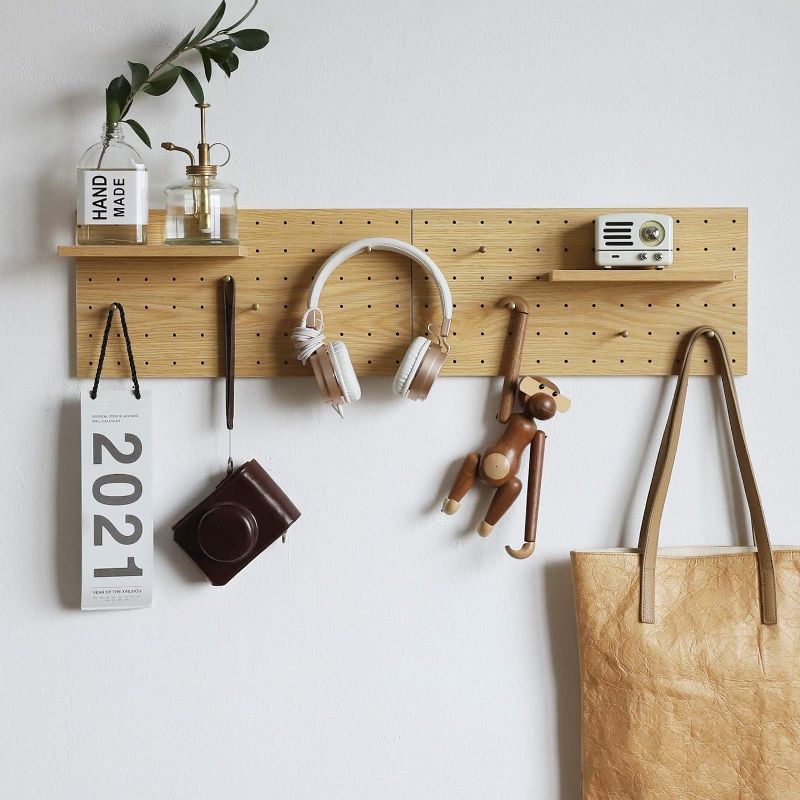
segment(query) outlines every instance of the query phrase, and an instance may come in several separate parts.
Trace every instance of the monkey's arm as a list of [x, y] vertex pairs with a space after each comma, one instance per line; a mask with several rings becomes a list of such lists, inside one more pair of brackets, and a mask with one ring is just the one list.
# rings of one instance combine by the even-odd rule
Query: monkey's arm
[[528, 557], [534, 552], [536, 539], [536, 532], [538, 516], [546, 434], [540, 430], [535, 433], [530, 448], [524, 545], [517, 550], [506, 545], [506, 552], [515, 559], [524, 559]]
[[474, 484], [477, 478], [480, 459], [479, 453], [470, 453], [465, 459], [460, 469], [453, 486], [448, 496], [443, 504], [442, 511], [448, 514], [454, 514], [460, 508], [460, 502]]

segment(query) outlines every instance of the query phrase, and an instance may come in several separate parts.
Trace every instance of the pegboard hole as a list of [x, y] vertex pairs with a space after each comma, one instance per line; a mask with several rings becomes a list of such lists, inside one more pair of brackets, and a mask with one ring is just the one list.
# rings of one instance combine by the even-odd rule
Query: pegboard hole
[[485, 363], [485, 360], [484, 359], [480, 359], [480, 363], [483, 364]]
[[283, 248], [283, 252], [286, 253], [288, 253], [288, 249], [287, 248]]
[[481, 275], [483, 276], [480, 276], [480, 280], [483, 280], [481, 281], [485, 280], [485, 276]]
[[[485, 304], [481, 303], [480, 306], [482, 308], [486, 307], [485, 306]], [[427, 305], [426, 306], [427, 308]]]
[[116, 282], [120, 282], [120, 278], [118, 277], [116, 277]]
[[708, 252], [706, 251], [708, 251], [708, 247], [704, 247], [704, 251]]
[[176, 278], [174, 275], [172, 278], [173, 283], [174, 282], [176, 282]]

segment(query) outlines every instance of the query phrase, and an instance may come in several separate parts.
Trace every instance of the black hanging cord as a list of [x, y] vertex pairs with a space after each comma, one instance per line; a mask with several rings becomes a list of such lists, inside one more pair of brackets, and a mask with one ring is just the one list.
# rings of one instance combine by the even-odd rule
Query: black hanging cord
[[96, 399], [110, 333], [114, 312], [119, 311], [121, 325], [124, 336], [131, 373], [136, 400], [141, 398], [140, 389], [136, 369], [132, 348], [124, 311], [122, 304], [115, 302], [110, 305], [103, 337], [94, 383], [90, 395], [91, 399]]

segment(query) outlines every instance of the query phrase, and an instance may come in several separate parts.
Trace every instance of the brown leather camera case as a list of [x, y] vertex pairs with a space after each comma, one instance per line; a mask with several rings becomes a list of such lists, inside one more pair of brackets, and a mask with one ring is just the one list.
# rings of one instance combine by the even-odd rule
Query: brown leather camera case
[[173, 526], [175, 543], [182, 547], [214, 585], [224, 585], [282, 535], [300, 517], [300, 512], [256, 460], [250, 460], [234, 471], [221, 482], [211, 494]]

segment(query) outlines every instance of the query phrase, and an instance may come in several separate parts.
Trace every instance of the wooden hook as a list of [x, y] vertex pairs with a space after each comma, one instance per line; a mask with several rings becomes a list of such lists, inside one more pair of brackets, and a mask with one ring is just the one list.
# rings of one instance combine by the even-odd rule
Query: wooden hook
[[507, 357], [504, 372], [504, 382], [502, 391], [500, 408], [497, 417], [498, 421], [505, 424], [513, 412], [525, 340], [525, 336], [529, 311], [527, 302], [521, 297], [516, 295], [505, 297], [499, 302], [498, 306], [508, 308], [512, 313], [512, 339]]

